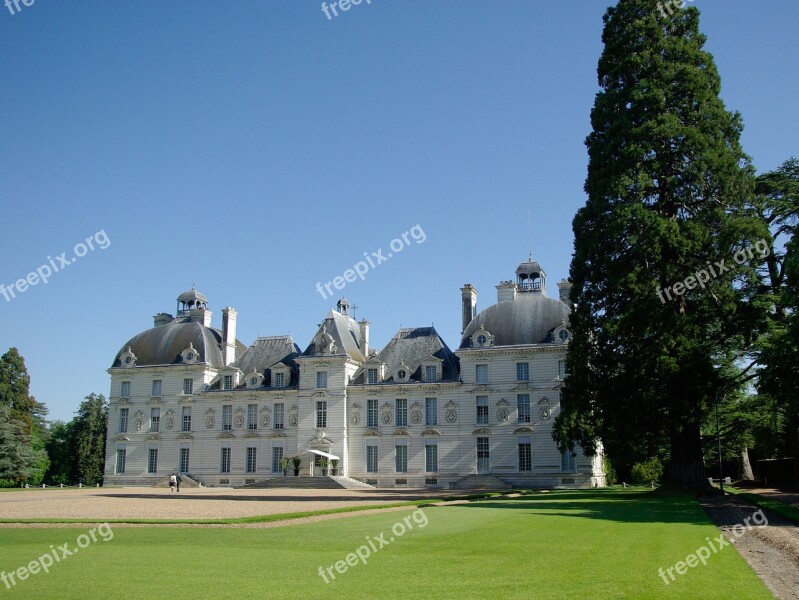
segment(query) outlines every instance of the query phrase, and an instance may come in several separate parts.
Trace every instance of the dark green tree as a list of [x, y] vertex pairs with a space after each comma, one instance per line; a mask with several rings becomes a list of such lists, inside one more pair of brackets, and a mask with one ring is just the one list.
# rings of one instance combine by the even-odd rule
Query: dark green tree
[[69, 422], [64, 422], [59, 420], [53, 421], [50, 425], [50, 433], [45, 448], [50, 460], [50, 466], [45, 476], [45, 482], [52, 485], [63, 484], [67, 485], [76, 483], [79, 477], [76, 457], [77, 442], [75, 428], [75, 419]]
[[8, 405], [0, 404], [0, 485], [7, 486], [14, 486], [29, 482], [36, 473], [36, 468], [42, 458], [43, 452], [34, 450], [26, 425], [23, 421], [14, 418], [12, 409]]
[[574, 335], [569, 348], [567, 381], [553, 436], [563, 445], [577, 442], [590, 452], [596, 450], [600, 440], [623, 479], [633, 464], [656, 456], [667, 457], [666, 481], [695, 489], [706, 485], [700, 428], [719, 390], [732, 386], [721, 364], [743, 346], [755, 317], [739, 309], [744, 303], [742, 283], [758, 278], [757, 265], [743, 264], [729, 268], [733, 255], [759, 238], [765, 230], [763, 223], [744, 215], [744, 204], [752, 195], [755, 175], [739, 143], [742, 126], [739, 114], [728, 112], [720, 98], [720, 79], [712, 56], [702, 48], [707, 38], [699, 32], [699, 11], [692, 7], [663, 15], [656, 0], [621, 0], [605, 14], [603, 37], [605, 47], [598, 66], [599, 89], [591, 117], [593, 130], [586, 141], [590, 162], [585, 187], [589, 200], [574, 218], [575, 250], [571, 266], [573, 312], [570, 320]]
[[92, 393], [81, 403], [76, 416], [73, 420], [75, 440], [75, 454], [78, 474], [85, 484], [91, 485], [102, 482], [104, 472], [106, 431], [108, 416], [108, 405], [104, 396]]

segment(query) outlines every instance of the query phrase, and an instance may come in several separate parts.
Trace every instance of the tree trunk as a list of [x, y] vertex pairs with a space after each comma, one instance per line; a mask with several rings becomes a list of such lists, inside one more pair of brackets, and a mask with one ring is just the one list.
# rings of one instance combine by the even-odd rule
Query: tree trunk
[[799, 420], [795, 415], [788, 420], [787, 428], [788, 438], [788, 447], [793, 459], [793, 483], [799, 482]]
[[700, 429], [699, 424], [685, 424], [682, 429], [671, 431], [671, 458], [666, 477], [667, 483], [679, 487], [694, 489], [701, 489], [709, 487], [705, 472]]
[[744, 446], [741, 452], [741, 479], [747, 481], [754, 481], [755, 478], [753, 472], [750, 461], [748, 452], [748, 448]]

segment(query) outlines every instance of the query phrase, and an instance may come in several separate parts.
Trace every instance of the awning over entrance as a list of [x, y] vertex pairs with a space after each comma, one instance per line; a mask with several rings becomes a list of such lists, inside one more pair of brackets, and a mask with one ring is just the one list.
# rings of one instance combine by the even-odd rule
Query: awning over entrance
[[320, 456], [328, 458], [330, 460], [340, 460], [340, 457], [327, 453], [326, 452], [314, 449], [307, 449], [306, 451]]

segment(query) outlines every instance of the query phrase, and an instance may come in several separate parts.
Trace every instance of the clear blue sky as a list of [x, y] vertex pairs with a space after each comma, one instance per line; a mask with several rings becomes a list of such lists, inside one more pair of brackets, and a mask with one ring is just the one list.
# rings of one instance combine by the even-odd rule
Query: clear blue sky
[[[0, 123], [1, 283], [8, 285], [86, 239], [102, 229], [112, 244], [91, 252], [9, 302], [0, 295], [0, 353], [15, 345], [27, 360], [34, 395], [49, 406], [51, 418], [70, 419], [80, 400], [90, 392], [109, 394], [107, 369], [125, 340], [152, 325], [152, 314], [174, 311], [177, 294], [195, 285], [209, 297], [217, 327], [225, 305], [239, 310], [239, 338], [248, 345], [258, 336], [290, 333], [303, 349], [335, 299], [324, 300], [315, 288], [377, 250], [418, 223], [427, 235], [341, 291], [372, 324], [372, 345], [383, 346], [399, 327], [434, 325], [454, 350], [460, 341], [460, 286], [469, 281], [479, 289], [478, 309], [496, 302], [495, 284], [510, 277], [528, 252], [528, 211], [532, 213], [533, 254], [547, 270], [552, 296], [557, 281], [566, 276], [573, 247], [571, 219], [583, 202], [587, 157], [584, 144], [594, 97], [605, 0], [509, 1], [371, 0], [328, 21], [317, 0], [108, 2], [38, 0], [13, 15], [0, 3]], [[695, 0], [722, 77], [724, 102], [745, 117], [744, 146], [759, 171], [771, 170], [799, 150], [799, 121], [796, 117], [799, 7], [797, 1]]]

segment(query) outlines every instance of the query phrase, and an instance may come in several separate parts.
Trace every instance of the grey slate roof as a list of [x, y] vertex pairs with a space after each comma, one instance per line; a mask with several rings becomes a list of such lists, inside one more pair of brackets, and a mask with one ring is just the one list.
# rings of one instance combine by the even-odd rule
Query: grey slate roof
[[[168, 324], [149, 329], [135, 336], [125, 343], [115, 357], [112, 367], [121, 367], [120, 355], [130, 347], [136, 358], [136, 366], [181, 364], [181, 353], [191, 345], [198, 351], [200, 357], [199, 362], [206, 362], [216, 367], [222, 368], [224, 364], [221, 350], [222, 332], [217, 329], [205, 327], [199, 321], [191, 322], [189, 317], [180, 317]], [[237, 353], [242, 352], [247, 348], [237, 340]]]
[[300, 348], [289, 335], [284, 336], [260, 337], [231, 365], [240, 369], [245, 377], [254, 371], [264, 375], [264, 385], [267, 387], [271, 386], [271, 367], [279, 362], [286, 364], [291, 370], [291, 380], [287, 387], [296, 385], [298, 380], [298, 371], [294, 360], [300, 353]]
[[354, 360], [361, 362], [365, 359], [360, 347], [360, 327], [357, 322], [347, 315], [343, 315], [337, 311], [331, 310], [326, 317], [311, 342], [303, 353], [302, 356], [312, 356], [321, 355], [320, 351], [316, 346], [316, 340], [323, 326], [326, 327], [327, 333], [331, 335], [336, 345], [336, 354], [341, 354], [345, 353]]
[[[451, 351], [434, 327], [422, 327], [418, 328], [402, 328], [379, 353], [375, 360], [386, 364], [386, 381], [393, 381], [393, 374], [403, 361], [411, 374], [410, 380], [417, 382], [421, 380], [421, 365], [432, 356], [442, 361], [442, 381], [458, 381], [460, 377], [459, 366], [459, 360]], [[365, 383], [365, 379], [362, 373], [356, 376], [354, 383]]]
[[502, 346], [546, 343], [552, 340], [552, 331], [562, 323], [569, 323], [570, 308], [561, 301], [549, 298], [538, 292], [519, 292], [514, 299], [500, 302], [482, 311], [473, 319], [464, 332], [460, 348], [471, 348], [471, 336], [483, 326], [485, 330], [494, 336], [494, 346]]

